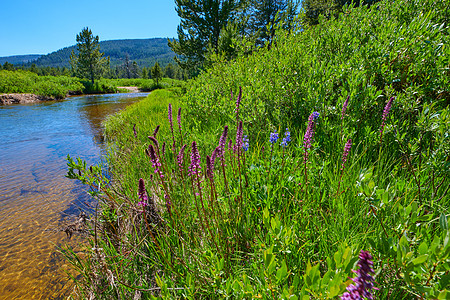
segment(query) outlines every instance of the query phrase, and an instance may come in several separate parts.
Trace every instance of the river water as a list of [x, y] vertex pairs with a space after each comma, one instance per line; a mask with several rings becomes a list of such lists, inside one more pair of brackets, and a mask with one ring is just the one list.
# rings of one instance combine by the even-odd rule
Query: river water
[[77, 235], [70, 239], [60, 229], [78, 215], [81, 210], [89, 210], [92, 201], [86, 192], [87, 188], [78, 182], [65, 178], [67, 171], [66, 158], [69, 153], [71, 157], [79, 157], [91, 164], [99, 163], [104, 153], [102, 127], [101, 123], [105, 117], [146, 96], [146, 93], [131, 93], [73, 97], [64, 100], [22, 105], [0, 106], [0, 299], [65, 299], [72, 289], [72, 283], [64, 271], [69, 269], [58, 249], [63, 246], [75, 249], [83, 247], [83, 239]]

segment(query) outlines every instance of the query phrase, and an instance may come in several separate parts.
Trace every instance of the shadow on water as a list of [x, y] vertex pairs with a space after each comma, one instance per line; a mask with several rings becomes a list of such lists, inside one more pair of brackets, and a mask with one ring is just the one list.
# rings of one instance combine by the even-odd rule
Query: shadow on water
[[78, 252], [84, 239], [75, 235], [69, 240], [64, 232], [56, 231], [63, 223], [84, 211], [88, 214], [94, 212], [95, 202], [87, 193], [87, 188], [80, 183], [65, 177], [67, 170], [65, 156], [79, 157], [91, 164], [99, 163], [104, 152], [102, 122], [105, 118], [148, 94], [113, 94], [92, 96], [72, 97], [65, 100], [25, 105], [16, 105], [0, 107], [0, 177], [0, 299], [65, 299], [71, 291], [72, 283], [64, 272], [68, 267], [58, 249], [64, 246], [70, 247]]

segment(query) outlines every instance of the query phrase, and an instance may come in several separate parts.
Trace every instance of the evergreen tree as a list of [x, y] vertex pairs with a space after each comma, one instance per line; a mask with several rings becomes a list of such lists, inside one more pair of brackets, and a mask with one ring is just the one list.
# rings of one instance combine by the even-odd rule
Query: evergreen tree
[[147, 69], [148, 68], [144, 67], [142, 69], [142, 78], [147, 79], [149, 78], [149, 74]]
[[152, 78], [155, 82], [158, 87], [159, 81], [162, 77], [162, 70], [157, 61], [153, 67], [152, 66], [151, 73]]
[[178, 56], [177, 61], [181, 67], [195, 73], [201, 68], [205, 60], [205, 56], [210, 46], [216, 54], [218, 51], [219, 38], [221, 30], [232, 20], [239, 7], [244, 4], [245, 0], [175, 0], [177, 13], [182, 20], [177, 30], [178, 34], [178, 40], [169, 41], [169, 45]]
[[256, 42], [258, 46], [262, 46], [268, 43], [270, 45], [273, 39], [277, 25], [281, 22], [284, 28], [290, 27], [297, 12], [298, 6], [299, 5], [298, 1], [292, 0], [252, 0], [250, 22], [251, 30], [257, 34]]
[[76, 37], [77, 45], [77, 54], [73, 50], [70, 59], [72, 68], [77, 76], [83, 78], [88, 78], [94, 85], [94, 80], [100, 78], [108, 65], [108, 61], [103, 55], [100, 51], [99, 41], [99, 37], [93, 35], [91, 30], [86, 26]]

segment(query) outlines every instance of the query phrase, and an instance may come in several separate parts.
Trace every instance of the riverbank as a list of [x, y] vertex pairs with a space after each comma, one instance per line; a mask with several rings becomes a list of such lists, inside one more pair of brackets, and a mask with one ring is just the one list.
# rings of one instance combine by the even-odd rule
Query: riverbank
[[54, 97], [42, 96], [34, 94], [24, 93], [20, 94], [16, 93], [11, 93], [13, 94], [0, 94], [0, 105], [22, 104], [33, 103], [37, 102], [46, 101], [57, 100]]

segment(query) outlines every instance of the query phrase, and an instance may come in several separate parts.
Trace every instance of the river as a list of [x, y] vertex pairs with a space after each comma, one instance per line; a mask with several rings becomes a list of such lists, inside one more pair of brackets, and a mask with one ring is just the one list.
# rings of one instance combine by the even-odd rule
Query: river
[[60, 229], [78, 215], [81, 210], [89, 210], [93, 200], [86, 194], [87, 188], [76, 181], [65, 178], [67, 168], [65, 159], [69, 153], [71, 157], [79, 157], [91, 164], [99, 163], [104, 153], [102, 127], [101, 123], [105, 117], [146, 96], [147, 92], [73, 97], [60, 101], [45, 102], [23, 105], [0, 106], [0, 299], [65, 299], [72, 289], [72, 283], [64, 271], [70, 269], [58, 250], [62, 246], [77, 248], [83, 247], [83, 237], [75, 236], [70, 239]]

